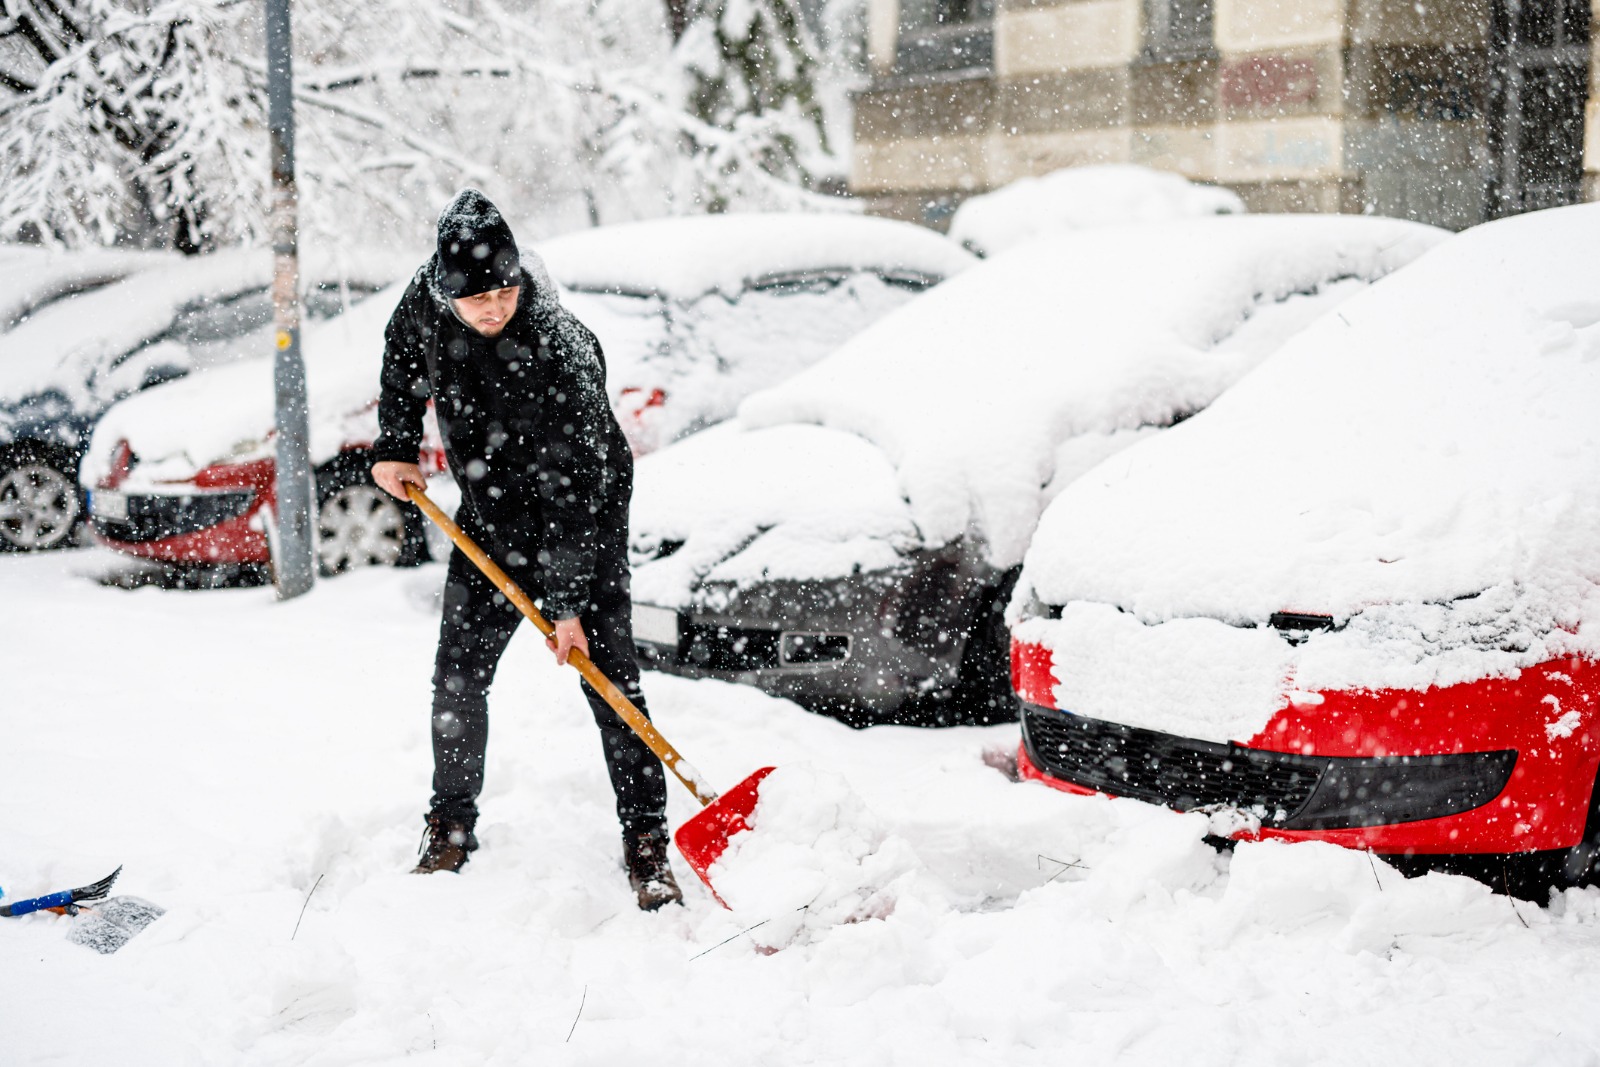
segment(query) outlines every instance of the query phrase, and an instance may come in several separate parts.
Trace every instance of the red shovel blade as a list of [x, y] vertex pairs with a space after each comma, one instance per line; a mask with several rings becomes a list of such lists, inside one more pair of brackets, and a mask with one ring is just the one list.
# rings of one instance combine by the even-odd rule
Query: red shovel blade
[[747, 819], [756, 807], [760, 782], [776, 768], [764, 766], [721, 795], [680, 826], [674, 836], [678, 848], [690, 866], [712, 892], [718, 901], [727, 907], [708, 877], [708, 870], [723, 854], [733, 836], [750, 828]]

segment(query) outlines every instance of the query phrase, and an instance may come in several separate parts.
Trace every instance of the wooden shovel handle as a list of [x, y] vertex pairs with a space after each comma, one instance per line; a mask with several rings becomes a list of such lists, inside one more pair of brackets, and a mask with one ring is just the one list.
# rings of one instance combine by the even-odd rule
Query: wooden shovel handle
[[[707, 786], [699, 774], [661, 734], [616, 685], [611, 682], [581, 649], [572, 649], [567, 660], [663, 763], [704, 806], [717, 800], [718, 794]], [[481, 548], [415, 484], [407, 483], [405, 487], [410, 498], [538, 629], [546, 637], [553, 636], [555, 628], [542, 614], [533, 602]]]

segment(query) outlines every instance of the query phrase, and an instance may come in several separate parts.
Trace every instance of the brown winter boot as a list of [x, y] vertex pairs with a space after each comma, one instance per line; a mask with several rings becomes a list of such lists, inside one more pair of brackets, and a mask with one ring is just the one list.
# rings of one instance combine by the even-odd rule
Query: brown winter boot
[[451, 818], [431, 812], [426, 818], [427, 825], [419, 850], [420, 858], [412, 873], [424, 874], [439, 871], [459, 872], [478, 845], [473, 829], [473, 821]]
[[623, 835], [624, 859], [630, 885], [635, 891], [639, 908], [645, 911], [654, 911], [670, 903], [682, 903], [682, 895], [670, 867], [667, 854], [668, 837], [664, 828], [644, 831], [625, 830]]

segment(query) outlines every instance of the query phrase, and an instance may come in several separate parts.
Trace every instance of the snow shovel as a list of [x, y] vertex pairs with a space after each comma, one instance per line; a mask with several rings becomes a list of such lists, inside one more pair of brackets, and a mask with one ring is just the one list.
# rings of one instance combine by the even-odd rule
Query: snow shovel
[[[728, 847], [732, 837], [749, 828], [748, 818], [757, 804], [760, 783], [774, 768], [762, 767], [719, 796], [614, 683], [607, 679], [583, 651], [574, 648], [567, 660], [704, 807], [677, 829], [673, 839], [687, 862], [722, 905], [727, 906], [711, 883], [708, 871]], [[547, 638], [554, 636], [554, 627], [540, 612], [532, 601], [486, 553], [415, 484], [406, 484], [407, 495]]]
[[90, 885], [15, 902], [8, 905], [0, 905], [0, 917], [17, 917], [43, 910], [73, 916], [84, 915], [68, 934], [68, 940], [105, 954], [112, 954], [164, 913], [164, 909], [140, 898], [129, 896], [108, 897], [112, 885], [122, 870], [120, 866], [112, 874]]

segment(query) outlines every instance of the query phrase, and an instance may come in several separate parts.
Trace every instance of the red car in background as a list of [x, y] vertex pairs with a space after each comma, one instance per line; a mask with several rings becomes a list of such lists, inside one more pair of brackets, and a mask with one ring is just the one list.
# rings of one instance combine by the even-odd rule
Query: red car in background
[[[948, 239], [911, 224], [851, 215], [724, 215], [656, 220], [588, 230], [541, 242], [536, 252], [563, 291], [563, 300], [599, 336], [606, 356], [612, 404], [637, 454], [726, 418], [745, 394], [805, 367], [887, 312], [977, 260]], [[131, 555], [171, 564], [267, 566], [275, 476], [270, 360], [263, 358], [154, 389], [112, 409], [95, 434], [81, 475], [98, 541]], [[305, 336], [316, 490], [319, 565], [325, 575], [368, 564], [405, 565], [423, 561], [446, 546], [429, 544], [420, 515], [381, 492], [370, 480], [370, 448], [377, 435], [376, 397], [383, 328], [404, 286], [397, 285]], [[430, 426], [421, 460], [425, 469], [444, 472], [436, 431]]]
[[1072, 793], [1101, 793], [1212, 813], [1212, 832], [1239, 840], [1322, 841], [1381, 854], [1403, 870], [1458, 870], [1519, 894], [1600, 880], [1600, 460], [1591, 433], [1600, 400], [1600, 266], [1579, 250], [1600, 239], [1600, 205], [1520, 215], [1461, 233], [1310, 327], [1204, 413], [1088, 472], [1051, 504], [1032, 543], [1011, 609], [1013, 684], [1021, 705], [1020, 774]]

